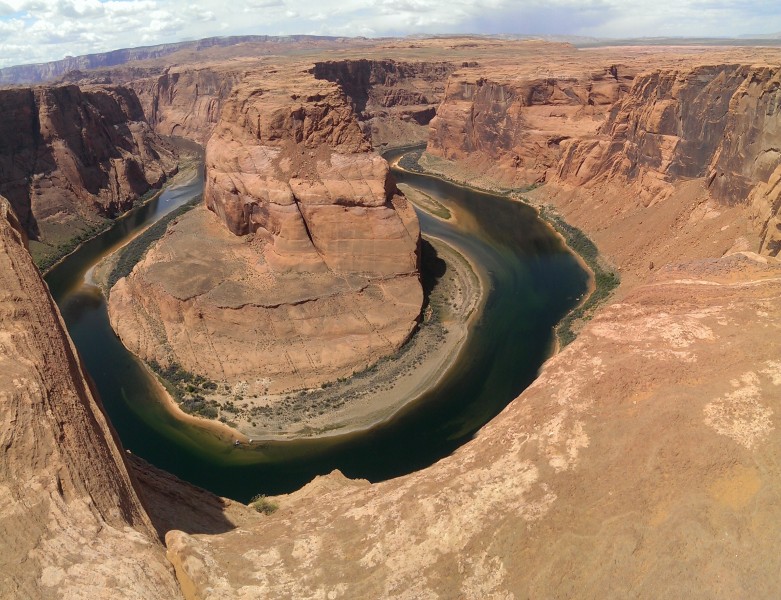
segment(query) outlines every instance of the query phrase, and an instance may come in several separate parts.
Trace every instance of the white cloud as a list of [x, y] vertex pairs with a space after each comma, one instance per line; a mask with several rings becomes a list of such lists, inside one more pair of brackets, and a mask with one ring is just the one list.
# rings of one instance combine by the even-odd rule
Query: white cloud
[[550, 0], [341, 0], [318, 0], [314, 7], [311, 0], [205, 0], [74, 0], [0, 0], [0, 66], [57, 59], [62, 57], [144, 44], [162, 43], [220, 35], [316, 33], [323, 35], [403, 35], [411, 33], [485, 33], [566, 34], [614, 37], [662, 36], [734, 36], [746, 33], [781, 33], [781, 8], [776, 0]]

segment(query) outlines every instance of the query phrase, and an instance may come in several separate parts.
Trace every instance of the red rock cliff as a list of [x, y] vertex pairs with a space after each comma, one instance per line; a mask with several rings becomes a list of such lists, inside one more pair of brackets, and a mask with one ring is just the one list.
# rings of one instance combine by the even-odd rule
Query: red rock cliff
[[510, 72], [506, 76], [481, 69], [460, 69], [448, 81], [444, 99], [430, 125], [427, 154], [453, 161], [460, 161], [472, 171], [489, 176], [512, 185], [521, 185], [545, 181], [555, 169], [561, 156], [563, 141], [593, 133], [598, 127], [604, 114], [626, 89], [631, 78], [622, 67], [612, 66], [601, 71], [568, 77], [519, 79]]
[[305, 88], [279, 82], [274, 85], [266, 84], [263, 79], [245, 83], [236, 89], [226, 104], [221, 122], [207, 146], [206, 157], [207, 181], [204, 195], [207, 206], [219, 216], [234, 234], [255, 233], [268, 242], [265, 253], [266, 260], [281, 269], [345, 271], [390, 274], [417, 271], [419, 230], [416, 217], [392, 181], [386, 161], [372, 151], [358, 125], [351, 107], [336, 84], [307, 78]]
[[[166, 68], [162, 75], [129, 80], [127, 85], [133, 88], [137, 93], [148, 121], [158, 134], [185, 137], [201, 144], [205, 144], [217, 123], [221, 112], [222, 104], [241, 75], [240, 71], [227, 67], [196, 67]], [[121, 73], [125, 77], [133, 74]]]
[[0, 198], [0, 324], [0, 445], [3, 449], [0, 464], [0, 546], [0, 598], [177, 598], [179, 592], [154, 531], [132, 485], [119, 444], [113, 436], [69, 338], [58, 311], [24, 245], [24, 235], [6, 199]]
[[420, 141], [425, 141], [426, 133], [425, 127], [435, 115], [438, 104], [442, 101], [448, 76], [455, 70], [455, 65], [447, 62], [405, 62], [390, 60], [357, 59], [353, 60], [329, 61], [316, 63], [313, 70], [315, 77], [337, 83], [350, 100], [361, 124], [363, 130], [375, 146]]
[[0, 91], [0, 104], [4, 117], [0, 121], [0, 192], [8, 198], [30, 238], [57, 236], [58, 228], [71, 221], [82, 219], [89, 221], [99, 215], [115, 216], [131, 207], [135, 199], [153, 187], [158, 187], [175, 168], [174, 152], [153, 133], [146, 122], [138, 99], [132, 91], [121, 87], [93, 87], [61, 86]]

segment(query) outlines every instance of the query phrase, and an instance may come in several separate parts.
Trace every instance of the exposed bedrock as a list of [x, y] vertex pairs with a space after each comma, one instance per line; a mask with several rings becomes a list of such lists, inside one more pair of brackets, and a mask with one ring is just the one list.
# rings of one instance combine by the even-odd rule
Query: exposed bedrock
[[781, 516], [778, 421], [781, 402], [780, 322], [781, 263], [752, 254], [735, 254], [666, 268], [615, 305], [607, 307], [587, 325], [575, 342], [546, 363], [537, 381], [462, 448], [424, 471], [377, 484], [346, 480], [337, 473], [318, 479], [298, 492], [278, 499], [279, 511], [239, 530], [215, 536], [167, 533], [168, 556], [204, 599], [240, 596], [267, 598], [412, 598], [631, 597], [772, 597], [781, 585], [778, 520]]
[[93, 86], [82, 88], [70, 85], [63, 86], [2, 90], [0, 96], [3, 117], [0, 121], [0, 192], [8, 198], [28, 235], [34, 239], [51, 237], [54, 244], [71, 222], [92, 221], [99, 217], [113, 217], [130, 208], [136, 199], [152, 188], [159, 187], [176, 166], [175, 151], [153, 133], [146, 121], [140, 104], [134, 92], [126, 88]]
[[[222, 104], [229, 94], [233, 86], [241, 78], [241, 73], [231, 67], [167, 67], [163, 73], [157, 76], [132, 79], [126, 84], [135, 90], [143, 107], [148, 121], [159, 135], [178, 136], [193, 140], [201, 144], [205, 144], [219, 120]], [[131, 74], [122, 71], [121, 76], [127, 77]]]
[[165, 364], [176, 361], [186, 369], [232, 385], [241, 385], [247, 398], [316, 385], [354, 372], [397, 350], [413, 331], [422, 305], [422, 294], [418, 271], [420, 231], [413, 209], [391, 180], [387, 163], [372, 151], [345, 96], [335, 84], [314, 79], [310, 73], [290, 71], [284, 77], [259, 74], [237, 85], [223, 108], [221, 120], [207, 146], [205, 202], [211, 213], [199, 208], [179, 220], [128, 277], [113, 288], [110, 301], [111, 321], [127, 346], [142, 357]]
[[6, 200], [0, 197], [0, 320], [0, 445], [3, 449], [0, 464], [0, 596], [4, 598], [178, 598], [178, 587], [153, 528], [135, 492], [120, 448], [94, 395], [58, 311], [24, 244], [24, 233]]
[[436, 109], [443, 98], [447, 79], [456, 66], [447, 62], [405, 62], [386, 60], [355, 59], [348, 60], [317, 62], [312, 70], [315, 77], [337, 83], [350, 100], [366, 135], [371, 139], [374, 146], [395, 145], [426, 140], [427, 126], [436, 113]]
[[738, 64], [721, 64], [651, 71], [635, 77], [623, 67], [612, 67], [601, 73], [545, 80], [477, 76], [467, 70], [458, 71], [450, 78], [444, 100], [430, 126], [427, 154], [457, 162], [467, 172], [484, 175], [505, 185], [521, 186], [546, 181], [565, 187], [624, 189], [646, 206], [672, 196], [681, 182], [701, 178], [712, 200], [720, 204], [750, 206], [764, 253], [777, 254], [781, 237], [778, 227], [779, 190], [774, 172], [781, 163], [780, 80], [779, 69]]
[[659, 71], [638, 77], [630, 93], [612, 108], [609, 117], [596, 136], [568, 144], [560, 165], [557, 179], [560, 183], [591, 186], [616, 181], [630, 184], [630, 189], [647, 205], [669, 197], [681, 181], [703, 177], [711, 198], [718, 203], [732, 205], [751, 205], [756, 229], [762, 236], [761, 252], [774, 255], [778, 253], [778, 224], [779, 194], [775, 172], [781, 161], [781, 129], [779, 125], [779, 71], [775, 69], [735, 65], [699, 67], [682, 71]]
[[603, 121], [605, 114], [627, 89], [631, 82], [632, 72], [621, 66], [612, 66], [600, 71], [564, 77], [520, 79], [512, 72], [494, 75], [482, 69], [462, 69], [453, 74], [448, 81], [444, 99], [430, 125], [427, 154], [463, 163], [468, 169], [510, 185], [521, 185], [544, 181], [556, 170], [564, 142], [593, 134]]

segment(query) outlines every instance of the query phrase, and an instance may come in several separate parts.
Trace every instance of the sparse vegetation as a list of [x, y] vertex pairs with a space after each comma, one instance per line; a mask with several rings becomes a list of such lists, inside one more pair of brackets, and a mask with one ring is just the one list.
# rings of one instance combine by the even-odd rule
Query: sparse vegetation
[[109, 291], [119, 279], [128, 275], [139, 261], [143, 258], [150, 246], [164, 235], [171, 222], [196, 206], [201, 202], [203, 196], [199, 195], [170, 213], [155, 223], [117, 252], [116, 263], [106, 279], [106, 286]]
[[543, 207], [540, 211], [541, 216], [563, 236], [571, 249], [582, 257], [594, 274], [595, 289], [585, 302], [568, 313], [560, 322], [557, 328], [558, 339], [562, 347], [572, 342], [576, 337], [574, 326], [577, 321], [590, 319], [595, 309], [607, 299], [620, 282], [618, 274], [603, 267], [599, 257], [599, 252], [595, 244], [579, 229], [567, 223], [557, 215], [549, 208]]
[[214, 419], [219, 416], [218, 403], [214, 400], [207, 400], [201, 392], [216, 390], [217, 384], [200, 375], [190, 373], [175, 362], [163, 368], [157, 361], [153, 360], [149, 364], [150, 368], [154, 371], [163, 382], [166, 388], [184, 412], [207, 418]]
[[93, 224], [89, 224], [77, 234], [55, 245], [38, 244], [37, 247], [33, 253], [36, 264], [41, 272], [45, 272], [60, 260], [75, 250], [81, 244], [107, 230], [115, 221], [107, 219], [101, 222]]

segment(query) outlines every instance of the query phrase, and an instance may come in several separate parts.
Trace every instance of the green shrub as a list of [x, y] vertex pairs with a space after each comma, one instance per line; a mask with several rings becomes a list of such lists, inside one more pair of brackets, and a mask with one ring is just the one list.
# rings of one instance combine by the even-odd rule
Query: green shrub
[[258, 512], [267, 515], [274, 513], [279, 508], [278, 504], [270, 500], [264, 494], [260, 494], [253, 497], [249, 504], [250, 507], [255, 509]]

